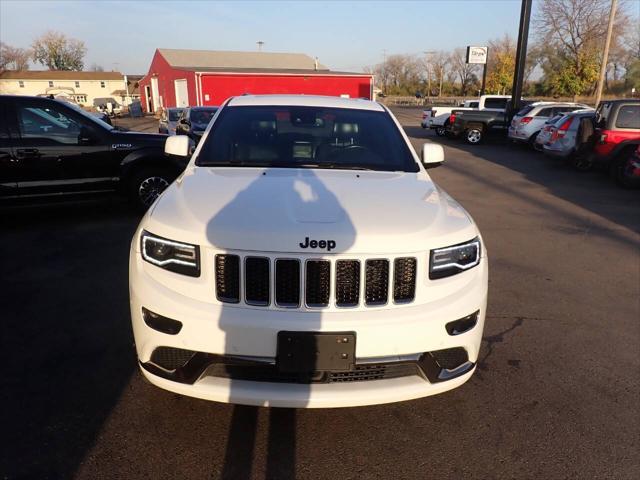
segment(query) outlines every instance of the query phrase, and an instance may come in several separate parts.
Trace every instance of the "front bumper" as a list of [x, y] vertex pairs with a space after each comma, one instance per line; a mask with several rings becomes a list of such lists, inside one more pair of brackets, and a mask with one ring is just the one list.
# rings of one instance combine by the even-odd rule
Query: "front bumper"
[[[266, 310], [212, 303], [195, 300], [170, 289], [150, 275], [147, 269], [156, 267], [143, 263], [136, 254], [130, 264], [130, 297], [132, 321], [137, 352], [142, 372], [149, 381], [161, 388], [185, 395], [214, 401], [259, 406], [323, 408], [378, 404], [412, 399], [440, 393], [459, 386], [471, 377], [477, 361], [485, 318], [487, 295], [487, 257], [476, 267], [460, 274], [468, 277], [463, 288], [429, 304], [389, 306], [365, 310], [311, 311]], [[356, 333], [356, 369], [385, 363], [387, 369], [400, 363], [417, 365], [416, 373], [393, 378], [389, 375], [360, 381], [328, 382], [290, 382], [267, 376], [259, 380], [246, 375], [229, 375], [228, 365], [237, 361], [244, 365], [262, 363], [270, 375], [275, 372], [277, 337], [279, 331], [338, 332], [351, 331]], [[156, 367], [152, 358], [158, 347], [170, 347], [197, 352], [198, 363], [194, 371], [183, 375]], [[425, 363], [424, 352], [434, 352], [454, 348], [465, 349], [467, 362], [452, 374], [445, 372], [442, 378], [436, 378]], [[173, 335], [160, 332], [144, 323], [142, 308], [183, 323], [179, 333]], [[473, 328], [458, 335], [450, 335], [444, 327], [448, 323], [478, 311], [477, 322]]]

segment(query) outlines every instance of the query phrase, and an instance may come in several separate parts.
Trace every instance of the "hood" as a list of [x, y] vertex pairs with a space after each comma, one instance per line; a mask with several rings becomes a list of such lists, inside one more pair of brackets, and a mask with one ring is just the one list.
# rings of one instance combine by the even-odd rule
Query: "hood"
[[[411, 253], [461, 242], [473, 238], [477, 233], [475, 226], [463, 208], [436, 186], [425, 173], [413, 173], [291, 169], [223, 168], [192, 167], [164, 192], [147, 219], [146, 228], [156, 234], [183, 241], [224, 249], [300, 253]], [[326, 248], [312, 248], [313, 240]]]
[[125, 144], [134, 144], [134, 146], [162, 146], [164, 149], [164, 144], [168, 135], [162, 134], [125, 131], [111, 131], [115, 141]]

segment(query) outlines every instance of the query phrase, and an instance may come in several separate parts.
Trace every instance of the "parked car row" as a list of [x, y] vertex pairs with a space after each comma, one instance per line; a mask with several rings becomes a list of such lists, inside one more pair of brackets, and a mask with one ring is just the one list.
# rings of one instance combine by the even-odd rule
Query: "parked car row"
[[159, 121], [159, 133], [164, 133], [170, 135], [187, 135], [197, 144], [217, 110], [219, 107], [203, 106], [201, 107], [169, 108], [164, 110]]
[[507, 131], [508, 138], [514, 142], [528, 145], [548, 156], [562, 159], [582, 171], [597, 167], [607, 168], [619, 184], [627, 187], [640, 186], [640, 177], [637, 166], [640, 140], [640, 99], [619, 99], [600, 102], [597, 109], [576, 103], [538, 102], [527, 104], [510, 119], [506, 111], [486, 110], [454, 109], [451, 113], [446, 130], [448, 136], [462, 139], [468, 144], [477, 145], [492, 133]]
[[450, 124], [450, 117], [453, 110], [459, 111], [468, 110], [485, 110], [501, 112], [506, 111], [507, 104], [511, 97], [503, 95], [484, 95], [475, 100], [467, 100], [458, 107], [450, 106], [433, 106], [423, 110], [421, 126], [424, 128], [429, 128], [434, 130], [438, 136], [442, 136], [446, 135], [446, 131]]
[[117, 191], [129, 197], [141, 210], [147, 208], [184, 168], [176, 159], [164, 156], [165, 135], [121, 131], [78, 107], [66, 102], [43, 97], [0, 95], [0, 200], [19, 199], [48, 196], [59, 197], [66, 194], [91, 194], [100, 192]]

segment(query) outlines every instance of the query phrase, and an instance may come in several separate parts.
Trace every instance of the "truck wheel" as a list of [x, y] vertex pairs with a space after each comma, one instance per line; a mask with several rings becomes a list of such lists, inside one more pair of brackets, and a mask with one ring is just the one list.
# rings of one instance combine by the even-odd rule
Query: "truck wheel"
[[435, 130], [436, 135], [442, 137], [446, 135], [446, 126], [438, 126]]
[[144, 168], [132, 175], [129, 185], [129, 192], [130, 198], [139, 210], [146, 211], [162, 192], [169, 186], [172, 181], [174, 176], [170, 170], [158, 167]]
[[483, 140], [483, 136], [482, 129], [477, 127], [473, 127], [466, 130], [465, 135], [465, 139], [468, 144], [474, 145], [479, 144]]

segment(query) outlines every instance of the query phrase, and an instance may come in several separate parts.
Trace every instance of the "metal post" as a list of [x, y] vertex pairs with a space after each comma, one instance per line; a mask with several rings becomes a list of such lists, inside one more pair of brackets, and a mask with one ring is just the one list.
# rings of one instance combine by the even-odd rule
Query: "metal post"
[[482, 83], [481, 87], [480, 96], [485, 95], [486, 76], [487, 72], [488, 51], [488, 47], [487, 50], [487, 57], [483, 67]]
[[601, 100], [602, 92], [606, 71], [608, 60], [608, 56], [611, 38], [617, 3], [617, 0], [612, 0], [609, 18], [607, 33], [603, 55], [598, 84], [596, 92], [596, 96], [595, 105], [597, 107]]
[[510, 114], [512, 115], [518, 111], [522, 94], [527, 47], [529, 27], [531, 12], [532, 0], [522, 0], [516, 57], [511, 103], [510, 104]]
[[428, 87], [427, 98], [429, 103], [431, 103], [430, 97], [431, 95], [431, 65], [429, 62], [428, 67]]

